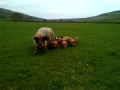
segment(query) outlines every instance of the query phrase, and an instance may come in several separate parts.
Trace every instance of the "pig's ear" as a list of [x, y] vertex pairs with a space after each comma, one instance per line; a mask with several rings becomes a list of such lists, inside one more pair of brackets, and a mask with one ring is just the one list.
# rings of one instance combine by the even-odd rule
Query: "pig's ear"
[[48, 37], [46, 36], [42, 38], [44, 39], [42, 40], [48, 40]]
[[34, 39], [36, 42], [37, 44], [39, 42], [38, 37], [34, 37]]

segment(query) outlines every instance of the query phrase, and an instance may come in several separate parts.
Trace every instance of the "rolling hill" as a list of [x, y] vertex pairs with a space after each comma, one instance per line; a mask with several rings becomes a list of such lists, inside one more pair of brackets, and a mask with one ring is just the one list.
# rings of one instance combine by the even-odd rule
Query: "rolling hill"
[[45, 19], [32, 16], [31, 16], [17, 12], [1, 8], [0, 9], [0, 21], [42, 21], [57, 22], [111, 22], [120, 23], [120, 10], [106, 13], [101, 14], [96, 16], [85, 18], [80, 18], [66, 19]]
[[73, 21], [86, 22], [120, 22], [120, 9], [119, 11], [115, 11], [107, 13], [104, 13], [96, 16], [85, 18], [81, 18], [71, 19], [69, 19]]
[[13, 11], [1, 8], [0, 9], [0, 21], [41, 21], [44, 19], [36, 17], [27, 15], [25, 14]]

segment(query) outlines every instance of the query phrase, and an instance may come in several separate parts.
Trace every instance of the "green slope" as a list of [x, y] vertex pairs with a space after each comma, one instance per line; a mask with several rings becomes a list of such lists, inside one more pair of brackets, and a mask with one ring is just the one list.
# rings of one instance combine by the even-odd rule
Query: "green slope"
[[97, 16], [85, 18], [81, 18], [73, 19], [73, 21], [87, 22], [120, 22], [120, 9], [119, 11], [115, 11], [107, 13], [101, 14]]
[[17, 12], [16, 12], [9, 10], [1, 8], [0, 9], [0, 21], [41, 21], [42, 19], [43, 18], [39, 18], [31, 16]]
[[[120, 10], [116, 11], [100, 14], [101, 15], [85, 18], [80, 18], [66, 19], [57, 19], [47, 20], [49, 21], [64, 22], [120, 22]], [[45, 19], [35, 17], [20, 13], [9, 10], [8, 10], [1, 8], [0, 9], [0, 21], [44, 21]]]

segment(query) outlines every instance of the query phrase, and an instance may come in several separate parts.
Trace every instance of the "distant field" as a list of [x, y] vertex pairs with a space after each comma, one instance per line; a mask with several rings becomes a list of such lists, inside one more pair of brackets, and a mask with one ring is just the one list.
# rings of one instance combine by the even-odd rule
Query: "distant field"
[[[105, 24], [83, 23], [55, 23], [23, 22], [0, 22], [0, 90], [119, 90], [120, 88], [120, 24]], [[69, 46], [65, 49], [63, 49], [60, 45], [57, 49], [51, 50], [34, 55], [34, 50], [33, 37], [36, 32], [39, 28], [45, 26], [52, 28], [56, 36], [60, 35], [65, 36], [78, 37], [80, 41], [78, 41], [73, 48]]]

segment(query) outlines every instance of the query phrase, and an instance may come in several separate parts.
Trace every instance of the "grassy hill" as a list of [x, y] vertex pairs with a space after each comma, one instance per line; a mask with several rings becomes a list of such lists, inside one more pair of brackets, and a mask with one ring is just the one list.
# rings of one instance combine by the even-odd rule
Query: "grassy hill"
[[101, 14], [97, 16], [90, 17], [86, 18], [82, 18], [70, 19], [73, 21], [86, 22], [120, 22], [120, 9], [119, 11], [115, 11], [107, 13]]
[[42, 21], [42, 18], [36, 18], [38, 17], [31, 16], [17, 12], [16, 12], [9, 10], [1, 8], [0, 9], [0, 21]]
[[55, 22], [118, 22], [116, 23], [120, 22], [120, 9], [119, 11], [115, 11], [107, 13], [101, 14], [100, 15], [86, 18], [80, 18], [66, 19], [52, 19], [48, 20], [44, 19], [31, 16], [17, 12], [11, 11], [12, 10], [8, 10], [1, 8], [0, 9], [0, 21], [48, 21], [52, 22], [50, 21]]

